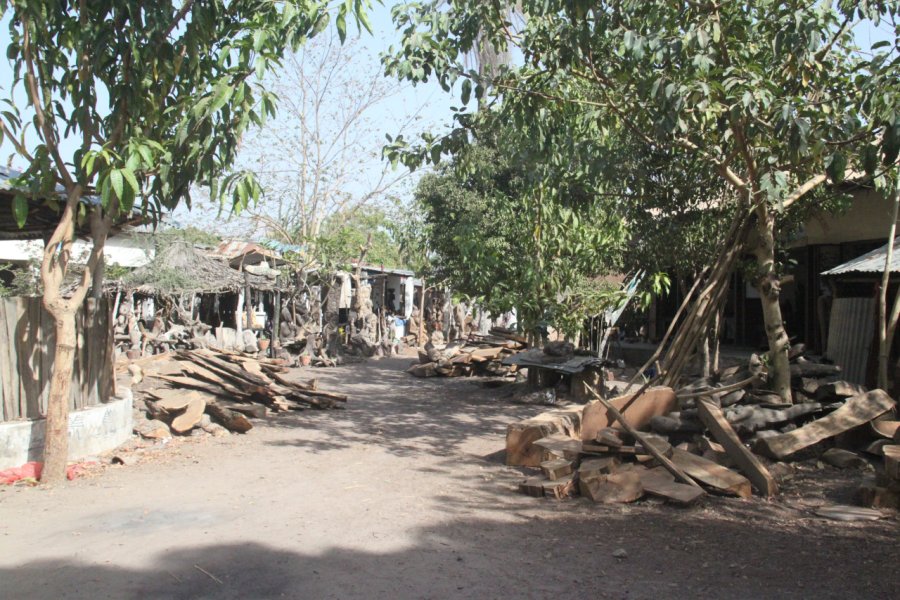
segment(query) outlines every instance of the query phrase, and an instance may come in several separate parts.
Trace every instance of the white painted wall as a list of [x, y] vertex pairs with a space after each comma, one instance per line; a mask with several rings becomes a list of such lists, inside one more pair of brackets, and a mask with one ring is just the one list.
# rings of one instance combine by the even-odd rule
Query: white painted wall
[[[105, 247], [105, 257], [107, 265], [116, 265], [129, 268], [137, 268], [147, 264], [153, 259], [155, 252], [153, 241], [151, 237], [143, 234], [132, 235], [124, 232], [107, 240]], [[40, 260], [42, 256], [43, 244], [41, 240], [0, 240], [0, 262], [23, 264], [31, 260]], [[73, 243], [73, 255], [75, 262], [84, 262], [90, 253], [91, 245], [83, 240], [79, 239]]]

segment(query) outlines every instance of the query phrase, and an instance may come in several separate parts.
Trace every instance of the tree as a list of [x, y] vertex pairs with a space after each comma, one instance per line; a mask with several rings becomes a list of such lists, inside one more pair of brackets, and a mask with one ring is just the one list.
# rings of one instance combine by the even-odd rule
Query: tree
[[[284, 66], [273, 79], [271, 86], [282, 100], [279, 116], [248, 137], [243, 149], [241, 162], [258, 175], [263, 191], [260, 203], [248, 212], [249, 219], [269, 238], [304, 249], [298, 255], [298, 270], [321, 266], [329, 257], [325, 256], [340, 240], [328, 239], [332, 235], [345, 235], [349, 231], [344, 222], [366, 225], [365, 221], [383, 214], [389, 207], [392, 193], [409, 177], [409, 170], [394, 171], [380, 159], [385, 132], [384, 113], [399, 100], [402, 87], [397, 81], [385, 78], [378, 63], [366, 56], [367, 48], [356, 40], [341, 45], [333, 35], [324, 34], [285, 59]], [[418, 109], [412, 109], [406, 114], [392, 110], [402, 120], [390, 126], [401, 130], [418, 117]], [[349, 256], [360, 254], [357, 247]]]
[[[756, 257], [755, 283], [760, 292], [769, 349], [770, 385], [785, 401], [791, 401], [788, 361], [789, 342], [779, 308], [780, 276], [776, 258], [776, 225], [784, 209], [806, 200], [810, 192], [829, 182], [837, 184], [849, 177], [869, 177], [879, 185], [890, 186], [891, 167], [900, 149], [897, 53], [879, 43], [864, 52], [855, 46], [852, 30], [859, 23], [897, 17], [896, 3], [859, 1], [809, 3], [760, 0], [743, 3], [694, 2], [542, 1], [521, 2], [525, 25], [517, 29], [500, 13], [474, 1], [455, 2], [448, 11], [436, 11], [432, 3], [414, 3], [395, 11], [395, 19], [404, 30], [404, 43], [386, 59], [388, 70], [413, 81], [434, 77], [448, 89], [458, 80], [463, 103], [486, 95], [506, 118], [537, 135], [544, 135], [548, 116], [578, 105], [580, 113], [572, 111], [581, 140], [601, 139], [621, 131], [652, 149], [684, 152], [704, 162], [731, 190], [725, 197], [738, 217], [736, 242]], [[515, 48], [523, 58], [522, 66], [500, 72], [488, 82], [463, 66], [458, 57], [471, 50], [479, 36], [487, 36], [498, 49]], [[413, 163], [459, 143], [458, 136], [428, 137], [426, 154], [404, 154], [399, 144], [388, 150]], [[554, 154], [555, 162], [565, 166], [570, 147], [563, 145]]]
[[[286, 49], [296, 49], [308, 38], [321, 32], [329, 22], [328, 4], [324, 1], [196, 0], [147, 2], [123, 0], [37, 2], [9, 0], [0, 3], [4, 16], [9, 12], [11, 41], [6, 53], [13, 63], [14, 83], [0, 129], [29, 166], [17, 183], [59, 209], [59, 222], [46, 243], [41, 268], [45, 306], [56, 322], [56, 351], [48, 404], [43, 481], [62, 481], [67, 458], [68, 401], [75, 341], [75, 312], [84, 300], [93, 280], [94, 293], [99, 296], [104, 243], [111, 224], [118, 216], [138, 209], [151, 221], [183, 202], [190, 205], [192, 184], [210, 186], [213, 198], [229, 198], [236, 211], [257, 199], [260, 188], [250, 173], [232, 173], [219, 184], [219, 178], [232, 164], [241, 134], [274, 113], [276, 97], [259, 86], [255, 79], [277, 66]], [[76, 221], [89, 220], [93, 245], [82, 277], [71, 296], [63, 296], [60, 286], [69, 268]], [[343, 38], [348, 15], [365, 25], [365, 1], [348, 1], [339, 7], [335, 23]], [[28, 219], [26, 199], [17, 198], [15, 211], [20, 223]], [[28, 102], [21, 113], [16, 106], [16, 92], [22, 90]], [[76, 145], [71, 157], [65, 155], [66, 144]], [[59, 184], [65, 191], [61, 201], [54, 192]]]
[[541, 324], [553, 325], [572, 337], [580, 331], [587, 304], [593, 305], [604, 296], [598, 295], [594, 278], [615, 269], [626, 228], [613, 203], [605, 203], [580, 181], [557, 179], [556, 172], [535, 161], [528, 139], [494, 121], [486, 112], [473, 129], [477, 140], [437, 173], [424, 176], [416, 192], [417, 206], [424, 216], [424, 243], [433, 256], [431, 278], [447, 282], [459, 294], [477, 298], [484, 308], [496, 314], [516, 308], [521, 327], [532, 336]]

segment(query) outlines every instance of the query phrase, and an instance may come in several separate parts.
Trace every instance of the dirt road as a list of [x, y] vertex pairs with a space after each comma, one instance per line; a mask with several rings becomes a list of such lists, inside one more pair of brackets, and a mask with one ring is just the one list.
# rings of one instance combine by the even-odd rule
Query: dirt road
[[[778, 502], [713, 498], [697, 509], [678, 509], [650, 502], [618, 507], [595, 506], [583, 499], [559, 502], [519, 496], [512, 491], [521, 474], [491, 456], [501, 449], [506, 423], [541, 411], [506, 403], [468, 379], [419, 380], [402, 373], [407, 359], [390, 359], [314, 372], [327, 387], [351, 394], [348, 411], [304, 412], [273, 419], [244, 436], [186, 441], [134, 466], [109, 468], [101, 476], [78, 480], [58, 489], [7, 488], [0, 490], [0, 598], [900, 598], [897, 568], [900, 552], [898, 519], [863, 524], [827, 522], [812, 516], [808, 505], [826, 500], [786, 493]], [[613, 558], [617, 549], [625, 549], [628, 558]]]

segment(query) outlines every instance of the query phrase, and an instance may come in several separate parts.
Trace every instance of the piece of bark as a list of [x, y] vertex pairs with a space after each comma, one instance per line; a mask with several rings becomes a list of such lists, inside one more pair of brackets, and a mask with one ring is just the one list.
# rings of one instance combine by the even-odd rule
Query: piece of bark
[[816, 401], [825, 403], [864, 394], [867, 392], [867, 388], [859, 384], [840, 380], [821, 384], [816, 390], [814, 397]]
[[580, 438], [583, 405], [575, 405], [561, 409], [557, 409], [540, 414], [532, 418], [509, 424], [507, 428], [506, 443], [506, 465], [519, 466], [539, 467], [542, 461], [543, 449], [532, 444], [537, 440], [556, 433], [562, 433], [574, 438]]
[[725, 418], [721, 410], [711, 403], [702, 399], [697, 404], [698, 414], [703, 422], [709, 429], [713, 437], [724, 449], [732, 460], [762, 495], [773, 496], [778, 493], [778, 486], [774, 479], [760, 460], [746, 448]]
[[796, 404], [781, 409], [764, 408], [757, 406], [741, 406], [725, 414], [725, 418], [739, 434], [749, 435], [759, 430], [774, 428], [811, 414], [815, 414], [823, 410], [823, 406], [817, 402]]
[[142, 437], [149, 439], [163, 439], [171, 437], [171, 432], [169, 427], [165, 422], [158, 420], [146, 420], [140, 422], [135, 425], [134, 430]]
[[879, 437], [890, 440], [900, 441], [900, 421], [892, 420], [880, 420], [876, 419], [871, 422], [870, 425], [873, 432]]
[[884, 391], [875, 389], [865, 394], [856, 396], [850, 399], [840, 408], [826, 416], [789, 433], [758, 440], [754, 445], [754, 449], [761, 454], [777, 459], [782, 459], [814, 444], [871, 421], [892, 409], [896, 404]]
[[648, 454], [652, 455], [648, 447], [649, 446], [653, 446], [657, 452], [667, 457], [672, 457], [673, 446], [665, 439], [659, 436], [652, 434], [645, 434], [642, 441], [636, 445], [636, 452], [639, 454]]
[[604, 428], [597, 432], [594, 440], [597, 444], [616, 447], [621, 447], [624, 443], [622, 439], [620, 430], [618, 430], [611, 428]]
[[538, 478], [530, 478], [519, 483], [519, 490], [520, 492], [533, 497], [544, 497], [544, 486], [545, 480]]
[[569, 474], [567, 476], [543, 483], [544, 495], [553, 497], [557, 499], [564, 499], [575, 495], [576, 490], [575, 479], [573, 475]]
[[554, 481], [561, 479], [566, 476], [572, 474], [574, 470], [574, 461], [565, 459], [556, 459], [547, 461], [541, 463], [541, 469], [543, 473], [549, 480]]
[[[268, 410], [266, 406], [258, 403], [246, 403], [230, 401], [217, 398], [216, 401], [220, 406], [240, 413], [250, 418], [257, 418], [261, 419], [266, 418], [268, 414]], [[277, 407], [283, 410], [287, 410], [291, 408], [289, 403], [284, 403]], [[280, 404], [276, 399], [272, 404]]]
[[214, 420], [230, 431], [240, 433], [245, 433], [254, 427], [245, 415], [239, 413], [226, 408], [220, 405], [216, 402], [208, 402], [206, 405], [206, 410]]
[[171, 425], [172, 430], [179, 433], [184, 433], [190, 430], [199, 423], [204, 413], [206, 405], [206, 401], [199, 395], [193, 395], [190, 399], [188, 404], [182, 413], [178, 415], [172, 420]]
[[791, 375], [794, 379], [827, 377], [840, 374], [842, 369], [839, 366], [826, 364], [815, 363], [802, 359], [800, 359], [790, 366]]
[[437, 374], [435, 363], [426, 363], [424, 364], [419, 364], [413, 365], [406, 371], [414, 376], [423, 378], [436, 376]]
[[[638, 430], [646, 428], [653, 416], [664, 415], [675, 409], [676, 403], [675, 391], [668, 387], [656, 387], [648, 389], [631, 402], [633, 394], [624, 395], [607, 401], [614, 407], [622, 413], [632, 427]], [[599, 431], [605, 428], [624, 429], [623, 427], [601, 402], [595, 400], [585, 405], [582, 421], [581, 435], [584, 441], [594, 441]]]
[[890, 479], [894, 481], [900, 481], [900, 445], [887, 445], [882, 448], [882, 452], [884, 457], [884, 467], [885, 475]]
[[674, 447], [671, 461], [691, 477], [705, 485], [721, 493], [749, 499], [752, 493], [751, 484], [747, 478], [734, 471], [708, 460]]
[[671, 503], [681, 506], [689, 506], [697, 503], [705, 494], [702, 489], [676, 482], [673, 475], [660, 466], [652, 469], [637, 470], [639, 475], [644, 491], [652, 495], [660, 497]]
[[559, 459], [576, 460], [582, 452], [582, 442], [572, 438], [564, 434], [553, 434], [535, 441], [534, 445], [543, 449], [543, 458], [542, 462], [549, 460]]
[[600, 478], [588, 480], [581, 488], [582, 493], [594, 502], [603, 503], [626, 503], [633, 502], [641, 498], [644, 493], [639, 474], [633, 470], [605, 475]]
[[649, 426], [652, 431], [665, 434], [682, 433], [699, 433], [703, 431], [702, 425], [698, 422], [693, 420], [680, 417], [676, 417], [671, 415], [660, 415], [652, 417], [649, 422]]
[[841, 469], [858, 468], [862, 468], [868, 465], [867, 461], [853, 452], [838, 448], [831, 448], [822, 454], [821, 459], [824, 463]]

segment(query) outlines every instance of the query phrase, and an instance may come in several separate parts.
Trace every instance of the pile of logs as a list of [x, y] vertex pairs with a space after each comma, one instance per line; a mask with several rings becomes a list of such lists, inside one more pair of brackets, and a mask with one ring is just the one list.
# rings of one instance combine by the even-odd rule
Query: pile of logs
[[515, 366], [505, 366], [501, 362], [504, 358], [525, 348], [524, 338], [497, 330], [492, 330], [490, 335], [471, 334], [466, 340], [452, 342], [442, 347], [429, 342], [418, 352], [420, 360], [406, 371], [417, 377], [453, 377], [478, 375], [485, 376], [505, 376], [515, 371]]
[[289, 380], [284, 375], [288, 370], [283, 359], [257, 359], [234, 353], [216, 352], [209, 350], [182, 350], [172, 355], [178, 368], [169, 372], [150, 375], [165, 382], [168, 387], [147, 391], [149, 399], [145, 401], [147, 418], [138, 422], [135, 427], [136, 432], [147, 438], [167, 437], [172, 434], [189, 434], [194, 427], [216, 435], [223, 435], [228, 432], [245, 433], [253, 427], [250, 418], [265, 418], [271, 414], [293, 410], [342, 408], [347, 399], [345, 395], [319, 390], [316, 380], [304, 383]]
[[524, 494], [561, 498], [579, 494], [598, 502], [632, 502], [648, 494], [682, 505], [696, 503], [707, 491], [748, 498], [753, 490], [766, 498], [778, 494], [778, 487], [768, 468], [776, 461], [814, 458], [838, 468], [860, 468], [872, 463], [877, 469], [877, 478], [859, 488], [859, 501], [866, 506], [900, 508], [899, 462], [900, 422], [896, 420], [895, 401], [882, 390], [870, 390], [841, 380], [839, 367], [809, 360], [795, 351], [791, 370], [795, 404], [784, 405], [779, 397], [763, 390], [764, 372], [755, 356], [747, 367], [726, 370], [718, 381], [703, 379], [677, 391], [667, 387], [646, 388], [610, 400], [594, 395], [597, 400], [551, 411], [508, 426], [506, 446], [507, 464], [542, 469], [543, 477], [531, 477], [519, 485]]

